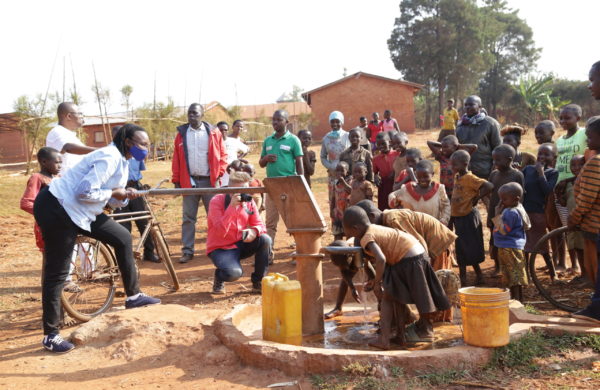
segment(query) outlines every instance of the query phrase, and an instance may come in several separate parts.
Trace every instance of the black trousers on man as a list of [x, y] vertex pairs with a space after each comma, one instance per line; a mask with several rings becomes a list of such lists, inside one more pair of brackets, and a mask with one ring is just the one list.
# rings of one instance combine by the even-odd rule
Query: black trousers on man
[[[138, 198], [129, 200], [128, 205], [115, 211], [116, 214], [123, 213], [146, 211], [146, 210], [143, 198]], [[152, 237], [148, 235], [144, 243], [144, 256], [154, 253], [154, 243]], [[134, 221], [141, 236], [145, 230], [149, 220], [147, 219], [140, 219]], [[127, 186], [139, 190], [143, 189], [139, 181], [128, 181]], [[126, 222], [121, 223], [130, 233], [132, 229], [131, 220]], [[120, 218], [115, 217], [116, 221]], [[121, 217], [125, 219], [130, 217]]]
[[34, 216], [41, 229], [44, 242], [45, 265], [42, 283], [43, 324], [44, 334], [58, 333], [61, 310], [61, 293], [70, 268], [70, 264], [77, 235], [80, 234], [91, 237], [111, 246], [114, 250], [127, 297], [139, 293], [139, 283], [132, 248], [132, 239], [130, 233], [122, 226], [104, 214], [97, 215], [95, 220], [91, 225], [91, 232], [87, 232], [76, 225], [53, 194], [49, 192], [49, 187], [44, 187], [37, 196], [34, 206]]

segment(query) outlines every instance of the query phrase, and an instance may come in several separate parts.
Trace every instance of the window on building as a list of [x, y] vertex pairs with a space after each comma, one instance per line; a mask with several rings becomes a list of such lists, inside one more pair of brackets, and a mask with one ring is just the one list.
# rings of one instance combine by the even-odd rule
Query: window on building
[[97, 143], [104, 143], [105, 141], [105, 135], [103, 131], [98, 131], [94, 132], [94, 142]]

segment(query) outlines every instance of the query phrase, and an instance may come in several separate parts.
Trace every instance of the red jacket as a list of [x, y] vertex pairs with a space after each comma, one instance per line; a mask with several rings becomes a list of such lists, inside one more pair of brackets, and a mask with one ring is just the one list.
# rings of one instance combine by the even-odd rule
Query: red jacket
[[236, 248], [236, 243], [242, 239], [242, 230], [249, 228], [254, 228], [257, 233], [257, 240], [260, 235], [267, 233], [265, 225], [261, 219], [260, 214], [254, 201], [246, 202], [235, 207], [229, 207], [225, 208], [225, 194], [217, 194], [211, 200], [209, 205], [206, 247], [207, 254], [217, 249], [232, 249]]
[[[178, 133], [174, 142], [174, 153], [172, 163], [172, 182], [178, 184], [182, 188], [191, 188], [193, 187], [188, 166], [188, 156], [186, 134], [189, 127], [189, 123], [177, 127]], [[207, 129], [209, 136], [208, 161], [210, 172], [210, 181], [212, 187], [216, 187], [218, 179], [223, 175], [226, 170], [227, 165], [227, 155], [221, 132], [206, 122], [202, 122]]]

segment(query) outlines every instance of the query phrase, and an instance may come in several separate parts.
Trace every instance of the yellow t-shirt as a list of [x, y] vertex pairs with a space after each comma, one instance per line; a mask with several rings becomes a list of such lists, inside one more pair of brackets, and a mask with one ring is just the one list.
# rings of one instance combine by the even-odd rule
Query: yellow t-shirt
[[456, 128], [456, 124], [459, 119], [459, 115], [457, 110], [455, 108], [449, 109], [446, 108], [443, 113], [444, 118], [444, 122], [443, 129], [446, 130], [455, 130]]
[[368, 243], [375, 242], [381, 249], [386, 258], [386, 263], [390, 265], [396, 264], [403, 259], [406, 254], [415, 244], [419, 243], [418, 240], [409, 234], [399, 230], [379, 225], [371, 224], [360, 241], [360, 244], [368, 255], [374, 255], [367, 250]]
[[473, 207], [472, 200], [479, 195], [479, 188], [487, 181], [476, 176], [470, 171], [461, 177], [456, 174], [451, 201], [451, 216], [454, 217], [466, 216], [470, 213]]

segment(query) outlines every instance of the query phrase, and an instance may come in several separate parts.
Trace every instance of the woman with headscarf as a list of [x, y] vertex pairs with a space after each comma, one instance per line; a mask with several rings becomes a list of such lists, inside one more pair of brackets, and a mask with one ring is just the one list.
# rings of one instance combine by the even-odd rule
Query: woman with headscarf
[[344, 118], [343, 114], [339, 111], [333, 111], [329, 117], [329, 122], [332, 130], [323, 137], [320, 155], [321, 162], [328, 171], [328, 192], [330, 205], [334, 202], [335, 176], [336, 167], [338, 166], [340, 156], [344, 150], [350, 147], [349, 134], [348, 132], [342, 129]]

